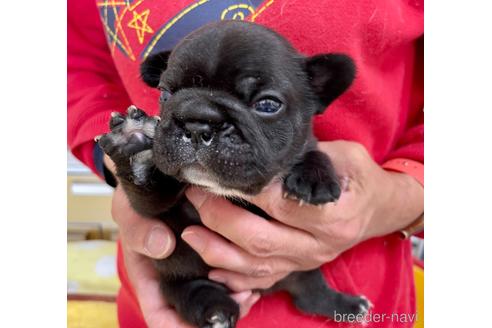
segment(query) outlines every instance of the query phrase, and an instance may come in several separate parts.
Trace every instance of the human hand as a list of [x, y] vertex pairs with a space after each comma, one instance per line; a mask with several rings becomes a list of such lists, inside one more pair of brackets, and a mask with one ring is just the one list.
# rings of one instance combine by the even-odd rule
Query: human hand
[[[186, 328], [190, 326], [183, 321], [166, 301], [160, 291], [158, 274], [150, 258], [159, 259], [165, 258], [171, 254], [175, 247], [175, 240], [173, 232], [161, 221], [140, 216], [131, 207], [128, 199], [120, 185], [114, 191], [112, 203], [112, 217], [118, 225], [123, 254], [125, 262], [125, 267], [130, 281], [133, 287], [146, 323], [150, 328], [167, 327]], [[245, 315], [260, 296], [249, 291], [244, 291], [230, 295], [240, 304], [241, 317]]]
[[291, 272], [312, 269], [332, 260], [344, 251], [360, 242], [373, 237], [385, 235], [405, 227], [419, 216], [423, 210], [423, 189], [418, 182], [408, 175], [386, 171], [373, 161], [363, 146], [351, 141], [319, 142], [319, 150], [328, 154], [337, 172], [345, 183], [344, 189], [338, 202], [326, 204], [320, 208], [308, 205], [300, 207], [297, 201], [282, 198], [282, 186], [278, 183], [269, 186], [260, 194], [247, 200], [262, 209], [276, 220], [268, 221], [234, 205], [222, 198], [216, 197], [197, 188], [188, 188], [186, 195], [198, 211], [206, 228], [198, 226], [192, 226], [185, 229], [181, 237], [201, 255], [205, 262], [218, 269], [210, 271], [209, 278], [227, 284], [234, 292], [259, 288], [268, 288]]

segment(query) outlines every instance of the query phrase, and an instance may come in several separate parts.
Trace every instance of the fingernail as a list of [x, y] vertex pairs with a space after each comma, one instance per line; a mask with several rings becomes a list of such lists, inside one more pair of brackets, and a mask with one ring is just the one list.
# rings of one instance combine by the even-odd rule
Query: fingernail
[[215, 282], [224, 283], [222, 284], [226, 283], [226, 279], [222, 276], [212, 273], [209, 274], [209, 279], [212, 280], [217, 281]]
[[197, 187], [191, 187], [186, 190], [186, 195], [189, 201], [193, 204], [196, 209], [199, 209], [208, 197], [208, 194]]
[[205, 243], [203, 239], [198, 236], [195, 232], [189, 231], [184, 231], [181, 236], [181, 238], [187, 242], [193, 249], [200, 253], [204, 248], [205, 247]]
[[164, 257], [169, 251], [169, 248], [171, 244], [171, 241], [168, 235], [168, 232], [162, 228], [158, 226], [152, 228], [147, 238], [145, 245], [145, 250], [151, 257], [158, 258]]

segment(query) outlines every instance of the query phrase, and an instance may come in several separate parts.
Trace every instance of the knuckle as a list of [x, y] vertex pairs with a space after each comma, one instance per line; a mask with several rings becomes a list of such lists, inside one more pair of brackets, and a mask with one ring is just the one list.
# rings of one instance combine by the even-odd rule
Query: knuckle
[[200, 255], [205, 262], [209, 265], [213, 267], [218, 267], [222, 266], [220, 265], [223, 261], [223, 257], [218, 254], [219, 253], [212, 251], [214, 250], [207, 246], [205, 246], [200, 254]]
[[316, 243], [311, 247], [311, 252], [302, 258], [302, 261], [296, 263], [299, 268], [308, 269], [312, 269], [316, 268], [325, 263], [332, 261], [336, 256], [333, 256], [333, 250], [332, 245], [334, 237], [330, 235], [326, 235], [321, 240], [317, 238], [315, 239]]
[[218, 220], [216, 219], [217, 215], [216, 211], [213, 206], [206, 206], [209, 204], [205, 204], [199, 209], [200, 218], [203, 224], [210, 229], [214, 231], [216, 231], [220, 230], [220, 224], [222, 220]]
[[260, 263], [251, 267], [249, 274], [250, 275], [254, 277], [264, 277], [272, 275], [273, 271], [272, 267], [266, 263]]
[[366, 157], [367, 155], [367, 151], [365, 147], [361, 144], [357, 142], [351, 142], [353, 141], [349, 142], [349, 153], [351, 157], [355, 160], [362, 159]]
[[248, 250], [251, 254], [264, 257], [272, 255], [275, 251], [275, 247], [274, 243], [270, 237], [264, 232], [260, 232], [253, 237], [248, 244], [249, 249]]
[[128, 226], [130, 227], [124, 227], [120, 229], [120, 234], [122, 239], [129, 248], [133, 251], [138, 253], [145, 254], [144, 247], [144, 242], [142, 236], [139, 232], [140, 232], [137, 227], [133, 226]]
[[213, 217], [209, 211], [200, 210], [199, 212], [202, 223], [207, 227], [213, 230], [215, 230], [216, 226], [215, 220], [213, 220]]

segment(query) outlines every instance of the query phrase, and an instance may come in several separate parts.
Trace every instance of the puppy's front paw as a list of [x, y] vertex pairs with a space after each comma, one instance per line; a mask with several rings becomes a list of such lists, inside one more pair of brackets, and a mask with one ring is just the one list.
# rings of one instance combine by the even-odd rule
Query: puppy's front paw
[[340, 308], [338, 309], [341, 314], [349, 315], [360, 316], [364, 317], [369, 311], [373, 306], [371, 302], [367, 298], [363, 296], [352, 296], [344, 295], [343, 300], [340, 301]]
[[291, 198], [299, 200], [300, 205], [307, 203], [315, 205], [319, 205], [338, 200], [341, 193], [341, 187], [335, 172], [329, 159], [325, 154], [318, 151], [311, 151], [306, 154], [302, 162], [294, 166], [284, 180], [283, 187], [285, 196]]
[[127, 179], [138, 185], [146, 184], [150, 170], [153, 165], [152, 158], [152, 148], [155, 129], [159, 120], [155, 117], [150, 117], [143, 111], [134, 106], [130, 106], [127, 110], [127, 116], [116, 112], [112, 113], [111, 118], [109, 123], [111, 132], [103, 135], [97, 140], [104, 152], [114, 161], [119, 176]]

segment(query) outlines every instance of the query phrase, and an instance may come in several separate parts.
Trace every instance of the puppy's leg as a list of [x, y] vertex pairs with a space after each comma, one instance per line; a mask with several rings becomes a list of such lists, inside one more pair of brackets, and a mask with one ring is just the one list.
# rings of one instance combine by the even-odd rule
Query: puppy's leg
[[326, 204], [324, 203], [335, 201], [340, 197], [341, 190], [338, 178], [331, 162], [327, 155], [319, 151], [315, 150], [306, 153], [301, 162], [295, 165], [287, 175], [284, 180], [283, 188], [287, 196], [299, 200], [301, 205], [303, 202], [315, 205]]
[[303, 272], [294, 272], [273, 286], [268, 292], [279, 290], [285, 290], [292, 296], [294, 303], [298, 309], [305, 313], [320, 315], [332, 318], [341, 317], [346, 317], [351, 314], [355, 316], [359, 315], [363, 317], [368, 311], [371, 306], [370, 302], [365, 297], [353, 296], [348, 294], [340, 293], [330, 288], [325, 281], [320, 269]]
[[178, 314], [188, 322], [201, 328], [234, 328], [239, 315], [239, 305], [228, 295], [228, 291], [223, 285], [204, 279], [185, 281], [162, 282], [161, 286], [166, 299], [169, 303], [175, 307]]
[[171, 207], [179, 198], [185, 186], [173, 178], [165, 175], [156, 168], [153, 161], [153, 139], [156, 127], [158, 123], [158, 118], [146, 116], [146, 113], [134, 106], [129, 106], [126, 117], [119, 113], [113, 113], [109, 123], [111, 131], [98, 139], [99, 144], [106, 154], [112, 159], [116, 166], [117, 175], [134, 209], [141, 214], [147, 216], [156, 216]]

